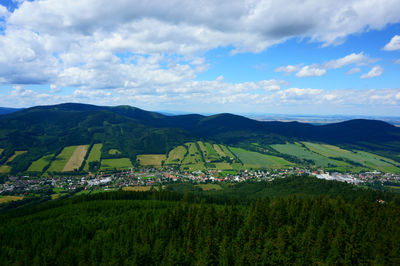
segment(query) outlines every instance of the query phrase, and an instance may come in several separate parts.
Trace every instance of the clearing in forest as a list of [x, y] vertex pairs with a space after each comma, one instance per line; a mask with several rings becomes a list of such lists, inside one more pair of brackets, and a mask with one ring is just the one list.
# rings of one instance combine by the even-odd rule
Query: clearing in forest
[[168, 157], [166, 161], [166, 164], [180, 164], [183, 160], [187, 151], [187, 149], [183, 146], [179, 146], [177, 147], [176, 147], [169, 152]]
[[133, 167], [133, 166], [129, 158], [118, 158], [116, 159], [102, 159], [101, 162], [101, 170], [122, 169], [128, 169]]

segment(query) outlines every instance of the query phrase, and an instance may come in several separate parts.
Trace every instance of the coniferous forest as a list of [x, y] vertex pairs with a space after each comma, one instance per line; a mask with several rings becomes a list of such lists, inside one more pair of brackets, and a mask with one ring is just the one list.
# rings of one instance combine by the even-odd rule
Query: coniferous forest
[[282, 197], [249, 199], [227, 197], [223, 195], [209, 195], [163, 190], [143, 192], [127, 192], [121, 191], [78, 196], [8, 209], [4, 209], [0, 215], [0, 265], [186, 265], [250, 265], [287, 264], [310, 265], [325, 264], [329, 265], [352, 264], [400, 265], [400, 207], [396, 197], [381, 203], [363, 193], [354, 192], [357, 198], [347, 199], [341, 196], [304, 196], [294, 195]]

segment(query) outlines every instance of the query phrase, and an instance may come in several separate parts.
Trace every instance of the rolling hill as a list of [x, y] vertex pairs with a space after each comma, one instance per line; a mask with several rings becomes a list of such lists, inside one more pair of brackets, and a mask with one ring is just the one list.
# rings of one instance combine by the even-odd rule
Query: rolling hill
[[[214, 143], [235, 146], [258, 152], [269, 149], [269, 145], [290, 143], [306, 141], [336, 145], [346, 149], [366, 151], [381, 155], [396, 161], [400, 161], [400, 129], [383, 121], [358, 119], [344, 122], [318, 126], [299, 122], [269, 122], [253, 120], [245, 117], [231, 114], [220, 114], [209, 116], [205, 116], [194, 114], [170, 116], [133, 107], [127, 106], [110, 107], [70, 103], [50, 106], [38, 106], [21, 110], [0, 116], [0, 147], [3, 151], [0, 155], [0, 165], [4, 164], [15, 151], [27, 151], [9, 163], [12, 168], [12, 172], [23, 172], [34, 162], [46, 155], [53, 154], [54, 159], [66, 146], [88, 145], [92, 146], [96, 143], [102, 143], [101, 159], [129, 158], [132, 162], [136, 162], [136, 156], [142, 154], [167, 154], [173, 149], [187, 142], [202, 140]], [[109, 154], [110, 149], [119, 150], [118, 154]]]

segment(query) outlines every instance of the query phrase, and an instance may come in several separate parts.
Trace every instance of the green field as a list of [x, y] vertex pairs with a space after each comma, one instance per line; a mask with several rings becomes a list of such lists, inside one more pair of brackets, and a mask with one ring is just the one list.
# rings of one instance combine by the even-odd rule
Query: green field
[[99, 143], [98, 144], [94, 144], [90, 152], [85, 165], [84, 170], [87, 171], [89, 170], [89, 163], [91, 162], [98, 161], [100, 162], [101, 155], [101, 151], [103, 144]]
[[185, 144], [188, 148], [188, 153], [186, 157], [184, 159], [182, 163], [183, 164], [194, 164], [203, 163], [202, 157], [199, 150], [194, 142], [190, 142]]
[[118, 150], [116, 149], [115, 149], [110, 149], [108, 152], [108, 154], [113, 155], [117, 155], [122, 153]]
[[213, 147], [216, 152], [220, 157], [224, 157], [227, 156], [222, 149], [218, 144], [213, 144]]
[[4, 150], [5, 149], [0, 148], [0, 157], [1, 155]]
[[12, 161], [18, 156], [27, 152], [26, 150], [22, 151], [15, 151], [13, 155], [11, 157], [10, 156], [6, 162], [7, 163], [11, 162]]
[[166, 156], [163, 154], [142, 154], [144, 155], [139, 155], [137, 156], [137, 160], [139, 160], [141, 165], [146, 166], [154, 166], [158, 167], [162, 165], [162, 162], [166, 160]]
[[224, 162], [220, 162], [222, 163], [213, 163], [216, 167], [214, 168], [224, 170], [229, 170], [233, 169], [231, 165], [231, 164]]
[[180, 164], [183, 160], [187, 151], [187, 149], [183, 146], [180, 146], [176, 147], [172, 150], [169, 152], [168, 157], [166, 161], [166, 164]]
[[296, 157], [300, 159], [312, 160], [315, 164], [315, 166], [320, 167], [332, 167], [339, 166], [347, 167], [351, 166], [347, 163], [342, 161], [338, 161], [321, 155], [319, 153], [313, 152], [308, 149], [304, 147], [299, 143], [288, 143], [286, 144], [279, 144], [271, 145], [271, 147], [281, 153], [291, 155]]
[[28, 169], [28, 172], [42, 172], [44, 168], [48, 165], [54, 156], [54, 154], [49, 154], [51, 155], [46, 155], [37, 160], [32, 163]]
[[1, 165], [0, 168], [0, 173], [8, 173], [11, 169], [11, 167], [7, 165]]
[[7, 165], [8, 163], [13, 161], [16, 157], [27, 152], [28, 151], [15, 151], [13, 155], [8, 158], [4, 165], [0, 165], [0, 173], [9, 173], [11, 169], [11, 166]]
[[230, 150], [242, 161], [246, 169], [255, 168], [253, 169], [268, 168], [276, 169], [283, 168], [293, 166], [293, 164], [285, 160], [285, 159], [273, 156], [250, 151], [239, 148], [230, 147]]
[[47, 171], [52, 172], [59, 172], [63, 171], [64, 167], [68, 162], [75, 150], [78, 146], [67, 146], [69, 147], [65, 147], [62, 151], [55, 159], [50, 166]]
[[211, 144], [209, 142], [205, 142], [199, 141], [196, 143], [198, 144], [203, 155], [203, 157], [206, 162], [210, 162], [219, 161], [220, 159], [218, 155]]
[[101, 164], [101, 170], [110, 170], [115, 168], [116, 169], [128, 169], [133, 167], [131, 162], [129, 158], [118, 158], [116, 159], [102, 159]]
[[222, 149], [226, 156], [227, 156], [232, 159], [235, 159], [236, 157], [230, 150], [227, 146], [223, 145], [219, 145]]
[[370, 153], [362, 151], [352, 151], [346, 150], [336, 146], [325, 144], [320, 144], [307, 142], [303, 142], [306, 147], [314, 152], [315, 152], [327, 157], [340, 158], [357, 163], [363, 166], [357, 166], [349, 165], [348, 167], [344, 167], [344, 171], [355, 170], [367, 170], [369, 169], [382, 171], [387, 172], [392, 172], [396, 173], [400, 172], [400, 164], [390, 159]]
[[181, 166], [182, 169], [185, 170], [191, 171], [206, 170], [206, 168], [204, 164], [205, 163], [200, 162], [199, 163], [191, 164], [186, 164]]

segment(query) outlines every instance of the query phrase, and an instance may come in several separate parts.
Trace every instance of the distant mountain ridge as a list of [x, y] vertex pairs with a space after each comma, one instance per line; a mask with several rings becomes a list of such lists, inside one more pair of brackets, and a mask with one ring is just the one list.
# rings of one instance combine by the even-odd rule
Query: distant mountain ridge
[[18, 111], [22, 109], [20, 108], [14, 108], [0, 107], [0, 115], [12, 113]]
[[[232, 145], [238, 145], [248, 143], [272, 144], [299, 141], [313, 141], [372, 151], [400, 161], [396, 154], [400, 154], [400, 129], [383, 121], [359, 119], [337, 123], [317, 126], [311, 124], [295, 122], [259, 121], [237, 115], [227, 113], [208, 116], [193, 114], [169, 116], [129, 106], [118, 106], [114, 107], [72, 103], [28, 108], [0, 116], [0, 148], [4, 149], [3, 155], [18, 150], [27, 150], [28, 152], [20, 156], [18, 161], [37, 159], [45, 153], [58, 153], [62, 147], [73, 145], [80, 145], [92, 143], [104, 143], [104, 150], [115, 148], [122, 152], [121, 156], [129, 157], [133, 162], [138, 154], [149, 154], [154, 153], [165, 154], [174, 147], [189, 141], [204, 140]], [[107, 158], [108, 154], [102, 154], [102, 158]]]

